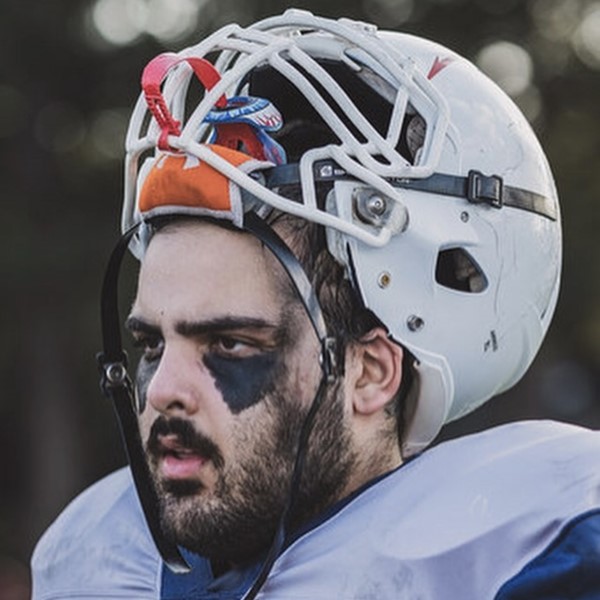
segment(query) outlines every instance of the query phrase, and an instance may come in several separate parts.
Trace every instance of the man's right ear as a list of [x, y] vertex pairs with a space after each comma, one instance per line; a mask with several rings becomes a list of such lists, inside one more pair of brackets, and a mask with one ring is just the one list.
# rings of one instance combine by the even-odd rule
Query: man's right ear
[[354, 412], [366, 416], [374, 413], [382, 409], [393, 399], [399, 389], [402, 378], [402, 369], [403, 349], [389, 338], [385, 328], [379, 327], [372, 330], [367, 334], [356, 344], [354, 349], [359, 371], [354, 383], [353, 404]]

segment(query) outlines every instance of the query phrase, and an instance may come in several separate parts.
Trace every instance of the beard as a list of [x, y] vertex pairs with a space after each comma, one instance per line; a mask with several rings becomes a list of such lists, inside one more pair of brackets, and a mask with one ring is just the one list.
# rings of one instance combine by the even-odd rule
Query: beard
[[[240, 425], [234, 432], [237, 454], [235, 462], [227, 464], [217, 446], [184, 419], [159, 417], [152, 427], [147, 446], [150, 467], [161, 503], [160, 508], [162, 526], [166, 536], [179, 545], [213, 561], [241, 564], [255, 559], [270, 546], [288, 498], [300, 431], [308, 409], [281, 394], [271, 393], [261, 403], [253, 424]], [[292, 530], [306, 522], [341, 497], [356, 461], [349, 427], [344, 418], [343, 394], [339, 382], [329, 392], [318, 412], [310, 438], [300, 484], [290, 521]], [[159, 434], [165, 435], [176, 434], [184, 445], [210, 459], [217, 474], [215, 489], [210, 493], [197, 481], [165, 481], [158, 477], [156, 444]]]

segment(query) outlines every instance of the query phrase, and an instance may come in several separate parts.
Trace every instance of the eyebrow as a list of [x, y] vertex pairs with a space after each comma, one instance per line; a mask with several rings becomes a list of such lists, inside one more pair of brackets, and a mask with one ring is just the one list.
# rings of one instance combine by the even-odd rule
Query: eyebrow
[[[224, 331], [244, 330], [267, 331], [272, 331], [278, 334], [282, 329], [281, 325], [266, 320], [261, 318], [251, 317], [221, 317], [217, 318], [199, 321], [178, 321], [175, 325], [175, 331], [179, 334], [185, 337], [191, 337]], [[125, 326], [130, 332], [134, 333], [138, 332], [153, 335], [161, 334], [161, 328], [148, 322], [141, 318], [131, 315], [126, 319]]]
[[144, 320], [134, 316], [129, 316], [126, 320], [124, 325], [126, 329], [133, 333], [140, 332], [138, 333], [155, 334], [160, 334], [160, 328], [156, 326], [152, 325]]
[[181, 321], [175, 324], [175, 331], [182, 336], [189, 337], [222, 331], [242, 330], [277, 331], [281, 328], [279, 325], [261, 318], [249, 317], [222, 317], [201, 321]]

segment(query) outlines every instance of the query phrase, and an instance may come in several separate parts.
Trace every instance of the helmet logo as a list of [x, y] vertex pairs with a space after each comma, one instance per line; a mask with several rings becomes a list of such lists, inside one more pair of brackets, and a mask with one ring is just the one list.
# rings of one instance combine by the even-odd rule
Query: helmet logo
[[427, 77], [430, 80], [434, 78], [437, 74], [451, 63], [454, 59], [451, 57], [439, 58], [441, 57], [436, 56]]

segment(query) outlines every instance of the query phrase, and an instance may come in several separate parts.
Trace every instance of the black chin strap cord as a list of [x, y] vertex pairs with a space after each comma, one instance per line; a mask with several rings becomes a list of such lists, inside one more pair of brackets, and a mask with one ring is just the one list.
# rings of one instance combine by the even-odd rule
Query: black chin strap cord
[[309, 445], [309, 439], [318, 413], [330, 384], [336, 380], [338, 374], [335, 360], [336, 344], [335, 339], [328, 336], [323, 315], [316, 293], [299, 261], [286, 244], [257, 214], [250, 212], [244, 216], [244, 228], [264, 243], [278, 260], [294, 284], [321, 345], [321, 354], [320, 358], [322, 374], [314, 399], [304, 420], [299, 434], [297, 451], [288, 495], [273, 541], [259, 573], [251, 588], [242, 600], [254, 600], [266, 581], [276, 560], [284, 548], [286, 536], [298, 496]]
[[160, 522], [159, 501], [146, 460], [134, 405], [133, 385], [127, 371], [127, 357], [122, 348], [118, 302], [118, 281], [121, 264], [129, 242], [137, 229], [137, 225], [122, 236], [112, 252], [105, 274], [101, 296], [101, 322], [104, 351], [97, 358], [101, 373], [101, 388], [105, 395], [112, 400], [117, 417], [136, 489], [153, 540], [163, 560], [174, 573], [189, 573], [190, 568], [176, 545], [165, 538]]
[[259, 573], [251, 588], [243, 598], [243, 600], [254, 600], [260, 591], [267, 579], [275, 562], [284, 548], [287, 533], [298, 495], [304, 466], [307, 454], [309, 438], [319, 409], [325, 397], [328, 386], [327, 376], [323, 374], [314, 399], [302, 425], [299, 437], [298, 446], [288, 497], [278, 524], [273, 541]]

